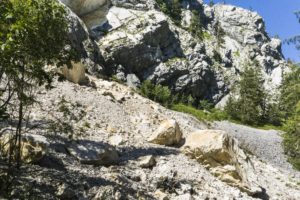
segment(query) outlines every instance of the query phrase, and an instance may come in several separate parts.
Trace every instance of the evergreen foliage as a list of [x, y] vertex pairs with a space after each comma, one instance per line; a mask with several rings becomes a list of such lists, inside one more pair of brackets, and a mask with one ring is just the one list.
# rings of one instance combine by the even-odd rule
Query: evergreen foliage
[[201, 21], [199, 11], [195, 10], [192, 11], [192, 16], [190, 25], [188, 29], [188, 30], [192, 35], [193, 36], [200, 40], [203, 40], [204, 38], [204, 31], [202, 30], [202, 26], [203, 26]]
[[181, 1], [183, 0], [156, 0], [156, 2], [158, 5], [161, 11], [165, 13], [167, 15], [173, 20], [176, 25], [180, 25], [182, 18]]
[[292, 72], [289, 73], [285, 75], [282, 85], [280, 89], [281, 90], [280, 103], [279, 102], [280, 110], [284, 118], [288, 118], [291, 113], [291, 111], [295, 110], [297, 104], [300, 100], [300, 67], [296, 65], [292, 65], [291, 68]]
[[284, 135], [284, 141], [283, 143], [284, 149], [289, 158], [289, 160], [293, 165], [296, 169], [300, 170], [300, 67], [295, 64], [292, 68], [292, 72], [288, 73], [284, 78], [283, 83], [281, 87], [281, 94], [279, 106], [283, 120], [287, 119], [284, 125], [284, 129], [286, 132]]
[[263, 80], [262, 75], [259, 68], [249, 67], [247, 66], [241, 76], [241, 79], [239, 83], [239, 98], [230, 97], [228, 102], [225, 108], [226, 111], [233, 119], [241, 121], [243, 123], [251, 125], [257, 125], [261, 124], [264, 120], [266, 109], [266, 102], [267, 96], [263, 84]]
[[147, 97], [152, 100], [162, 104], [163, 105], [167, 107], [168, 107], [172, 100], [171, 93], [167, 86], [163, 86], [159, 84], [156, 85], [152, 83], [148, 80], [145, 80], [141, 86], [140, 91], [143, 96]]
[[297, 169], [300, 170], [300, 101], [298, 101], [294, 111], [291, 116], [287, 121], [284, 126], [284, 128], [286, 132], [284, 135], [284, 143], [283, 141], [285, 153], [288, 155], [290, 163]]
[[223, 47], [223, 46], [225, 42], [224, 37], [226, 34], [225, 32], [221, 26], [219, 21], [218, 20], [214, 26], [214, 30], [217, 41], [217, 46], [218, 48]]

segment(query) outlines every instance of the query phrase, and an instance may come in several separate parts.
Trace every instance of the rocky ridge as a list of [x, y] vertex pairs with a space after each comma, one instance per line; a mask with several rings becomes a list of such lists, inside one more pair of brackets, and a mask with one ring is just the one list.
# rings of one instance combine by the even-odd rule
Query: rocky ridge
[[[239, 75], [247, 65], [256, 66], [257, 70], [261, 70], [265, 80], [265, 86], [271, 93], [276, 93], [276, 89], [281, 81], [282, 75], [287, 69], [286, 63], [281, 52], [281, 40], [269, 37], [265, 30], [264, 20], [256, 13], [230, 5], [217, 4], [211, 7], [200, 1], [185, 1], [181, 2], [182, 12], [182, 18], [181, 25], [175, 24], [170, 17], [159, 10], [159, 6], [154, 0], [146, 1], [111, 1], [112, 6], [107, 11], [107, 21], [103, 24], [103, 18], [99, 19], [99, 24], [92, 27], [88, 34], [97, 45], [93, 47], [95, 52], [93, 60], [100, 66], [89, 71], [94, 74], [114, 76], [122, 81], [131, 83], [132, 78], [136, 86], [145, 80], [150, 80], [155, 83], [166, 85], [173, 91], [188, 95], [191, 94], [196, 100], [207, 99], [215, 103], [224, 104], [227, 95], [239, 79]], [[203, 38], [199, 39], [190, 33], [189, 28], [196, 16], [202, 25]], [[110, 3], [106, 2], [105, 7]]]

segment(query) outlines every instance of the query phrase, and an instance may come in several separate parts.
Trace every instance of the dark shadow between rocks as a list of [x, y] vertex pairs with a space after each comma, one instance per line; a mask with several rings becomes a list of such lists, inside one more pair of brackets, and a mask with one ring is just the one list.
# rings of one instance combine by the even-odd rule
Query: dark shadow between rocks
[[121, 156], [120, 158], [120, 162], [126, 162], [132, 160], [136, 160], [141, 157], [150, 155], [157, 156], [165, 156], [174, 154], [175, 155], [180, 153], [179, 150], [170, 148], [168, 147], [162, 148], [164, 147], [147, 147], [141, 148], [143, 147], [137, 147], [132, 146], [128, 147], [120, 148], [120, 152]]
[[270, 198], [268, 194], [266, 193], [266, 189], [261, 187], [261, 189], [262, 191], [258, 193], [253, 194], [252, 197], [255, 198], [265, 200], [269, 200]]

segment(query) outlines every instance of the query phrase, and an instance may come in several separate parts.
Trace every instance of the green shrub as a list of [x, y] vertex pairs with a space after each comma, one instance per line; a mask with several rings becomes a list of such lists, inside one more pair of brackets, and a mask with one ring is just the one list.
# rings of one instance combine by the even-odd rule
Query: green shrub
[[225, 43], [225, 42], [224, 38], [226, 34], [222, 27], [221, 26], [219, 21], [218, 20], [214, 27], [214, 30], [217, 41], [217, 46], [218, 48], [223, 47], [223, 46]]
[[198, 119], [198, 120], [203, 121], [203, 120], [214, 121], [214, 120], [219, 121], [228, 119], [227, 114], [224, 112], [218, 109], [211, 109], [211, 111], [207, 111], [196, 109], [195, 107], [187, 105], [181, 104], [176, 104], [174, 105], [170, 108], [176, 111], [185, 113], [190, 114]]
[[296, 169], [300, 170], [300, 100], [297, 105], [295, 110], [292, 115], [287, 121], [284, 126], [284, 130], [287, 132], [284, 135], [284, 140], [283, 144], [285, 152], [288, 156], [288, 160]]
[[167, 15], [173, 20], [176, 25], [180, 25], [182, 18], [181, 14], [182, 16], [181, 4], [182, 0], [156, 0], [156, 2], [158, 5], [161, 11], [165, 13]]
[[146, 97], [163, 105], [164, 106], [168, 107], [172, 100], [171, 92], [167, 86], [163, 86], [159, 84], [156, 85], [152, 83], [148, 80], [147, 80], [143, 82], [140, 89], [141, 94]]
[[217, 51], [215, 50], [213, 50], [213, 60], [218, 63], [222, 63], [223, 61], [221, 54]]
[[201, 100], [200, 99], [198, 108], [203, 110], [207, 110], [210, 111], [214, 106], [212, 103], [207, 100]]
[[197, 10], [193, 10], [192, 12], [192, 16], [190, 25], [188, 29], [188, 30], [192, 35], [193, 36], [198, 39], [202, 41], [204, 38], [204, 31], [202, 30], [202, 26], [203, 26], [201, 21], [199, 11]]

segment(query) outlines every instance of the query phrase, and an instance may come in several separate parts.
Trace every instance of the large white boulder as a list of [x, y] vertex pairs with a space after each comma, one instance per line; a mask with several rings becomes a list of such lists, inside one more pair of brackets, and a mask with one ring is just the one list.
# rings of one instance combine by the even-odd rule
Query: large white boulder
[[179, 144], [182, 139], [182, 133], [178, 124], [175, 120], [167, 120], [163, 122], [162, 123], [159, 127], [148, 139], [149, 142], [157, 144], [169, 146]]
[[217, 130], [200, 130], [190, 134], [186, 139], [186, 143], [183, 147], [183, 152], [188, 156], [195, 159], [209, 169], [211, 173], [217, 177], [221, 180], [246, 192], [250, 194], [261, 192], [261, 190], [255, 182], [254, 174], [254, 170], [251, 163], [250, 159], [239, 146], [237, 140], [231, 137], [223, 131]]

